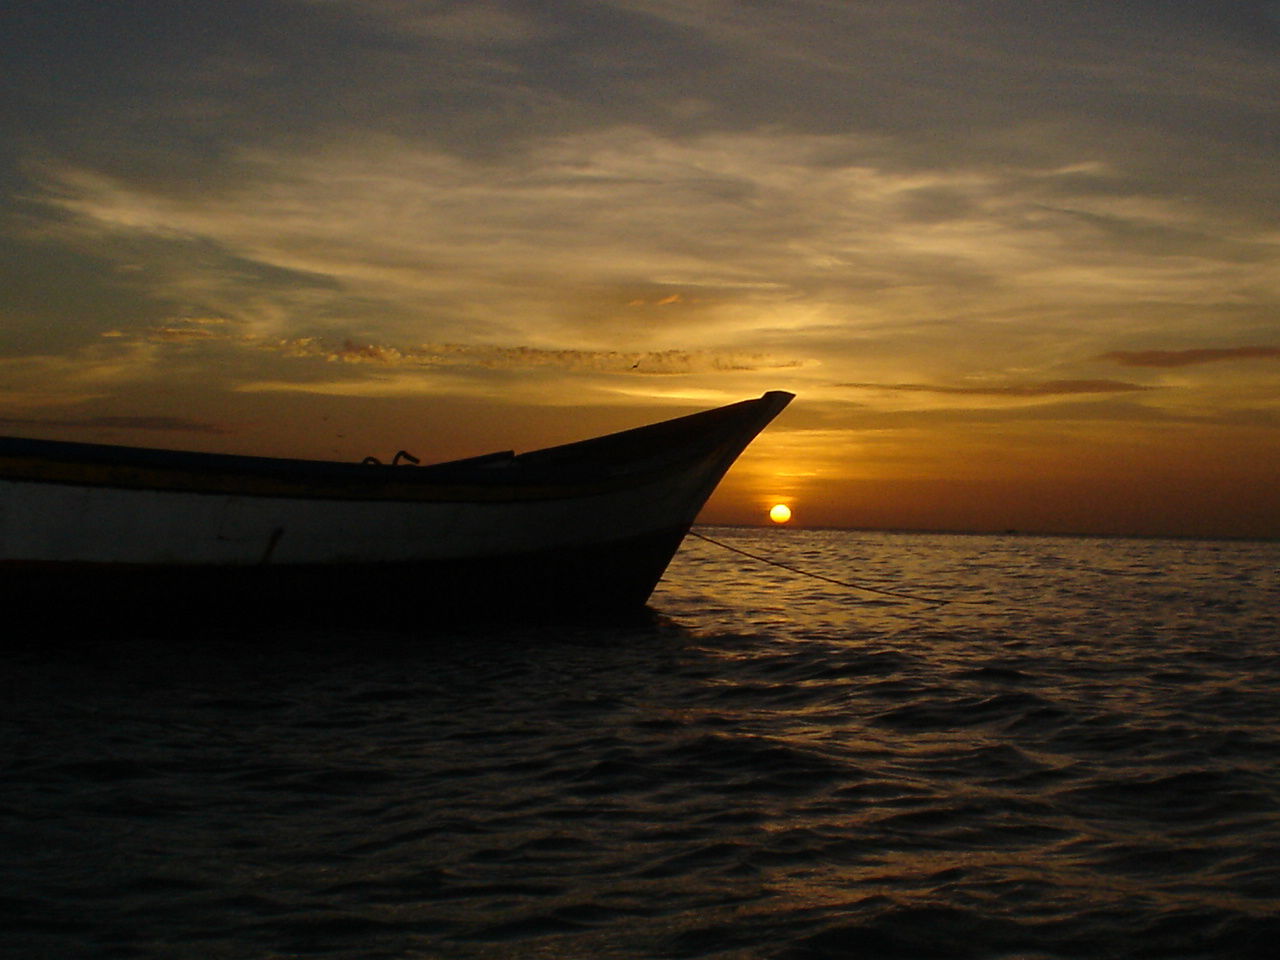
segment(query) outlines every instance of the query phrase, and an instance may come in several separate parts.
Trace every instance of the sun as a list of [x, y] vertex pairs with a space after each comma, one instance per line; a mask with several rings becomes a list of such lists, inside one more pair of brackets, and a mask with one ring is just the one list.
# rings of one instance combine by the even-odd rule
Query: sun
[[769, 511], [769, 517], [775, 524], [785, 524], [792, 518], [792, 510], [785, 504], [779, 503], [771, 507]]

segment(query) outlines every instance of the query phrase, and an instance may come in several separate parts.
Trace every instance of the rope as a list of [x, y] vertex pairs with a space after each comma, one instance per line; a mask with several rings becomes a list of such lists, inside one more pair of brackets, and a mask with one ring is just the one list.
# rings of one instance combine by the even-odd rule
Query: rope
[[944, 605], [954, 603], [966, 603], [979, 604], [987, 601], [957, 600], [922, 596], [914, 594], [889, 590], [840, 580], [809, 571], [755, 554], [707, 536], [690, 529], [689, 535], [759, 562], [785, 569], [793, 573], [848, 588], [896, 598], [938, 605]]

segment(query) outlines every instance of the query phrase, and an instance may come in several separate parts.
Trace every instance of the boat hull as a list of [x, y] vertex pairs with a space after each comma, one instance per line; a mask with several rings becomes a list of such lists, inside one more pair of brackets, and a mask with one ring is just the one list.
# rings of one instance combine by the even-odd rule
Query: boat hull
[[6, 586], [17, 601], [8, 606], [56, 613], [59, 621], [82, 612], [100, 623], [127, 621], [189, 625], [202, 621], [267, 619], [272, 621], [396, 623], [420, 627], [466, 619], [545, 622], [628, 613], [642, 609], [688, 529], [683, 527], [578, 546], [551, 548], [498, 556], [368, 563], [282, 564], [255, 567], [94, 564], [25, 564], [8, 570]]
[[432, 617], [466, 613], [522, 618], [641, 608], [703, 505], [738, 454], [791, 398], [774, 393], [719, 410], [521, 456], [508, 454], [434, 467], [367, 467], [12, 440], [0, 446], [0, 587], [7, 599], [52, 604], [71, 595], [140, 611], [163, 608], [205, 610], [249, 600], [300, 613], [323, 611]]

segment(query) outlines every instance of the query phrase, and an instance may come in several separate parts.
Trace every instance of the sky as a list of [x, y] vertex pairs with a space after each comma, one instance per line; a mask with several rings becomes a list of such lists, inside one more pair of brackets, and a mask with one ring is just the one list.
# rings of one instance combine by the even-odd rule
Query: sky
[[763, 523], [770, 504], [787, 502], [797, 525], [1144, 535], [1280, 537], [1280, 2], [1204, 0], [786, 0], [209, 0], [23, 0], [0, 14], [0, 433], [343, 461], [408, 449], [425, 462], [575, 440], [782, 389], [798, 398], [736, 465], [701, 517], [706, 522]]

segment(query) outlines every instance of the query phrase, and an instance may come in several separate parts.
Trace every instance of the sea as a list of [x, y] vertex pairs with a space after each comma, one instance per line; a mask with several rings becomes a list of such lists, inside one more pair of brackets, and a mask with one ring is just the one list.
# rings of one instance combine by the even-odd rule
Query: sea
[[441, 623], [411, 598], [394, 614], [333, 623], [260, 621], [251, 611], [198, 611], [146, 630], [79, 619], [73, 644], [64, 636], [69, 611], [51, 610], [42, 622], [7, 623], [0, 679], [0, 956], [20, 958], [718, 958], [1022, 958], [1272, 958], [1280, 942], [1280, 543], [703, 527], [685, 542], [643, 616], [625, 623], [517, 626]]

